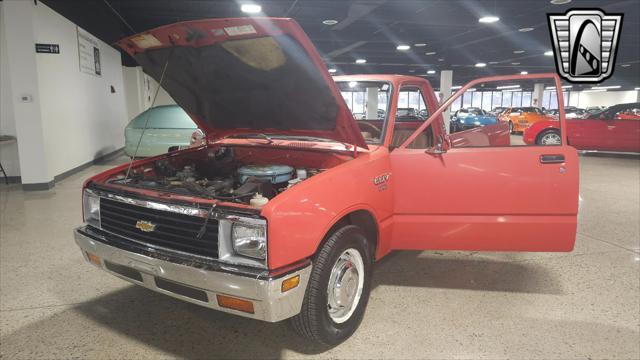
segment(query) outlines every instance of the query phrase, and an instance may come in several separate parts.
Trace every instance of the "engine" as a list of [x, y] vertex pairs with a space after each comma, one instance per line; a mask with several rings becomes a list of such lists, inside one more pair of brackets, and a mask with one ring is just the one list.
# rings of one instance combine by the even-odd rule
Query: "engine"
[[215, 154], [209, 161], [192, 163], [176, 168], [169, 159], [157, 160], [153, 166], [149, 166], [132, 170], [128, 177], [121, 175], [115, 177], [107, 181], [110, 183], [187, 195], [247, 204], [260, 208], [276, 195], [318, 173], [320, 169], [295, 168], [291, 166], [278, 164], [264, 165], [238, 165], [230, 161], [225, 161], [225, 157], [215, 158]]

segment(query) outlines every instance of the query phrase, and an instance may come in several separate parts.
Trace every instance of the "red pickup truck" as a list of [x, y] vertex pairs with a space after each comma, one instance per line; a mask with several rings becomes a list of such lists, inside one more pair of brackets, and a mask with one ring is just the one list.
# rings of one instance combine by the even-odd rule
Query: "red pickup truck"
[[[485, 126], [447, 136], [442, 114], [453, 98], [439, 108], [430, 84], [423, 78], [389, 75], [331, 77], [308, 38], [294, 20], [242, 18], [193, 21], [166, 26], [119, 41], [119, 45], [139, 62], [195, 120], [208, 137], [204, 145], [122, 165], [88, 179], [83, 188], [84, 225], [75, 230], [75, 240], [88, 262], [122, 279], [189, 302], [238, 315], [273, 322], [290, 319], [295, 329], [306, 337], [327, 344], [336, 344], [348, 338], [361, 323], [369, 296], [373, 264], [393, 250], [572, 251], [575, 239], [578, 207], [578, 162], [575, 150], [565, 145], [550, 147], [509, 147], [509, 128]], [[430, 115], [427, 119], [406, 113], [396, 115], [400, 90], [419, 93]], [[363, 119], [356, 120], [344, 99], [353, 91], [367, 98]]]

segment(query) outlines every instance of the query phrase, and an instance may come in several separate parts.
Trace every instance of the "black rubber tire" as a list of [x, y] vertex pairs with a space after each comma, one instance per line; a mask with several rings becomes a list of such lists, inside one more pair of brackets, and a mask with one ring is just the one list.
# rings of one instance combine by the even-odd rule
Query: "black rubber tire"
[[554, 129], [547, 129], [542, 132], [537, 136], [535, 141], [536, 145], [542, 145], [541, 142], [541, 140], [546, 134], [551, 133], [555, 133], [559, 135], [557, 136], [560, 136], [560, 132], [558, 130]]
[[[307, 338], [325, 345], [334, 346], [344, 341], [354, 333], [362, 321], [369, 298], [371, 284], [372, 262], [373, 257], [368, 243], [364, 233], [359, 227], [352, 225], [347, 225], [335, 231], [327, 240], [314, 257], [312, 270], [302, 306], [301, 312], [289, 320], [295, 331]], [[341, 253], [348, 248], [353, 248], [359, 251], [363, 261], [365, 275], [362, 294], [355, 310], [349, 319], [343, 323], [338, 324], [330, 318], [327, 308], [327, 289], [331, 270]]]

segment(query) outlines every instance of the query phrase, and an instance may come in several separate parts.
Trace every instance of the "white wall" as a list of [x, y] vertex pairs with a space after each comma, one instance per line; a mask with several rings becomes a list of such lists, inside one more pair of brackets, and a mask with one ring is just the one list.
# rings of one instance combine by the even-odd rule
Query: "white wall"
[[[141, 67], [123, 67], [125, 90], [128, 118], [131, 119], [151, 106], [158, 84], [157, 82], [143, 72]], [[165, 90], [161, 88], [156, 99], [155, 106], [164, 105], [175, 104], [175, 102]]]
[[578, 102], [575, 106], [582, 108], [585, 108], [591, 106], [610, 106], [618, 104], [637, 102], [638, 100], [638, 91], [617, 91], [595, 92], [587, 92], [581, 91], [579, 97]]
[[[60, 174], [124, 146], [124, 130], [128, 117], [125, 99], [123, 77], [120, 52], [100, 40], [98, 41], [101, 58], [102, 78], [80, 72], [79, 67], [78, 45], [76, 25], [47, 7], [40, 1], [35, 8], [34, 25], [36, 42], [60, 44], [60, 54], [37, 54], [36, 58], [41, 98], [41, 113], [49, 170], [52, 176]], [[110, 93], [110, 85], [116, 89], [115, 93]]]
[[[16, 136], [16, 131], [12, 100], [13, 96], [11, 90], [9, 78], [10, 70], [8, 65], [7, 46], [4, 31], [0, 31], [0, 134]], [[17, 142], [0, 145], [0, 161], [4, 169], [8, 176], [19, 176], [20, 172]], [[0, 2], [0, 29], [4, 29], [4, 22], [2, 14], [2, 10], [3, 2]]]

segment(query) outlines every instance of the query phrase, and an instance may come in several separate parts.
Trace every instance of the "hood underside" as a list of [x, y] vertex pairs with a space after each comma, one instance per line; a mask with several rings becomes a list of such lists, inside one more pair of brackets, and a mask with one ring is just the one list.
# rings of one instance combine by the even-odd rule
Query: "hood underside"
[[118, 44], [142, 66], [145, 72], [159, 82], [172, 97], [198, 124], [211, 139], [237, 134], [258, 132], [268, 134], [302, 135], [326, 138], [366, 148], [365, 141], [349, 109], [315, 49], [297, 23], [291, 19], [251, 18], [218, 19], [184, 22], [162, 27], [121, 40]]

